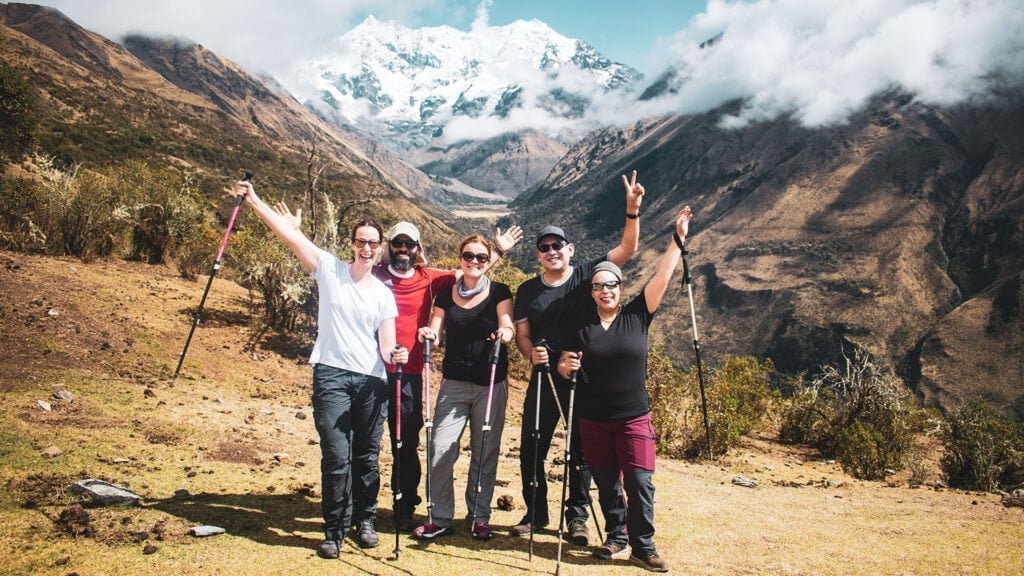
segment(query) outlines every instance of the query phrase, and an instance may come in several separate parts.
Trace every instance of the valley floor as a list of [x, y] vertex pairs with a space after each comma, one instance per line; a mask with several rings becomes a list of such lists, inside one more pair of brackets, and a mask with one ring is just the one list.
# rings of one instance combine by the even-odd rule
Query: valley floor
[[[485, 544], [470, 540], [467, 530], [427, 546], [402, 535], [400, 559], [393, 561], [389, 450], [382, 451], [381, 547], [365, 551], [346, 544], [339, 561], [320, 560], [313, 552], [319, 541], [319, 454], [308, 396], [310, 369], [294, 345], [272, 339], [254, 353], [244, 350], [249, 333], [246, 292], [227, 280], [216, 280], [207, 303], [208, 319], [197, 331], [180, 379], [168, 382], [204, 284], [182, 280], [169, 268], [117, 261], [91, 263], [0, 252], [0, 351], [0, 487], [0, 574], [120, 575], [153, 574], [537, 574], [554, 573], [557, 541], [552, 531], [537, 537], [534, 560], [528, 561], [528, 541], [504, 535], [523, 513], [516, 448], [523, 383], [514, 381], [495, 497], [511, 495], [515, 509], [495, 512], [492, 521], [500, 535]], [[753, 436], [738, 451], [711, 464], [661, 459], [655, 474], [657, 546], [676, 574], [738, 575], [755, 574], [826, 575], [1024, 574], [1024, 509], [1003, 507], [995, 495], [853, 480], [837, 466], [799, 448], [781, 445], [768, 436]], [[139, 508], [88, 508], [90, 534], [68, 535], [59, 516], [75, 499], [63, 491], [67, 483], [87, 477], [102, 478], [128, 486], [146, 498]], [[639, 574], [644, 571], [623, 561], [598, 562], [585, 549], [566, 545], [563, 551], [563, 574]], [[221, 525], [228, 533], [204, 539], [186, 536], [189, 526]], [[737, 474], [758, 480], [755, 490], [731, 484]], [[467, 452], [457, 469], [456, 489], [465, 487]], [[68, 390], [75, 397], [69, 405], [52, 398], [55, 390]], [[561, 482], [554, 481], [549, 505], [554, 511]], [[41, 455], [50, 446], [62, 451], [56, 458]]]

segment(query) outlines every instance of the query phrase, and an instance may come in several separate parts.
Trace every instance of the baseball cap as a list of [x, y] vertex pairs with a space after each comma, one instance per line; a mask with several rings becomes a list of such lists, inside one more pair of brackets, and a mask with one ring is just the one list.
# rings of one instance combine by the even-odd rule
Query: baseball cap
[[402, 221], [395, 224], [388, 232], [388, 237], [389, 241], [394, 239], [398, 236], [403, 234], [407, 236], [415, 242], [420, 242], [420, 233], [416, 226], [409, 222], [405, 221]]
[[548, 225], [541, 230], [537, 237], [537, 243], [546, 236], [556, 236], [568, 243], [571, 243], [563, 229], [560, 227], [552, 225]]

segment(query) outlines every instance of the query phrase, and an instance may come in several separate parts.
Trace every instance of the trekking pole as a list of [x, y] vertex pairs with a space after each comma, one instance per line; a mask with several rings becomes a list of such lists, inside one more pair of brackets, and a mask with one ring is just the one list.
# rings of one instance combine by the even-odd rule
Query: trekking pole
[[[394, 428], [392, 432], [393, 448], [392, 452], [394, 460], [392, 485], [393, 499], [393, 511], [395, 526], [395, 547], [393, 553], [397, 561], [401, 552], [399, 534], [399, 503], [402, 498], [400, 483], [400, 451], [402, 447], [401, 432], [401, 396], [403, 372], [403, 364], [396, 363], [396, 378], [394, 403]], [[398, 350], [402, 348], [396, 345], [394, 350]]]
[[[557, 390], [549, 371], [548, 370], [547, 377], [552, 393], [554, 397], [559, 417], [564, 429], [568, 430], [565, 416], [557, 394]], [[603, 542], [603, 531], [595, 509], [593, 499], [588, 492], [587, 497], [591, 517], [593, 518], [599, 539]], [[581, 452], [577, 454], [578, 458], [578, 463], [575, 467], [579, 475], [584, 469], [589, 470], [586, 465]]]
[[574, 407], [574, 403], [577, 380], [577, 371], [573, 371], [571, 375], [570, 384], [570, 390], [568, 411], [566, 415], [567, 429], [564, 457], [562, 490], [559, 516], [558, 543], [555, 576], [558, 576], [560, 572], [563, 538], [565, 526], [565, 517], [564, 513], [567, 488], [567, 482], [571, 457], [572, 419]]
[[[536, 367], [537, 373], [537, 382], [535, 406], [535, 414], [533, 434], [534, 445], [533, 452], [532, 472], [530, 484], [531, 488], [530, 520], [529, 562], [532, 562], [534, 547], [534, 537], [536, 530], [536, 496], [539, 486], [537, 475], [540, 428], [539, 424], [543, 374], [549, 371], [550, 365], [546, 362]], [[545, 346], [545, 339], [539, 339], [533, 342], [534, 347]]]
[[691, 281], [690, 271], [687, 256], [688, 252], [685, 250], [684, 243], [676, 233], [673, 237], [680, 250], [683, 266], [683, 278], [682, 282], [687, 292], [690, 312], [693, 337], [693, 346], [697, 367], [699, 388], [701, 399], [703, 420], [706, 434], [706, 447], [709, 460], [713, 458], [710, 421], [709, 419], [702, 367], [700, 347], [698, 336], [694, 302]]
[[[241, 206], [245, 199], [245, 195], [237, 197], [233, 211], [228, 222], [226, 231], [221, 242], [199, 305], [193, 319], [192, 325], [182, 350], [175, 370], [171, 379], [171, 384], [175, 381], [179, 374], [196, 328], [200, 322], [203, 309], [213, 281], [222, 264], [222, 257], [230, 237], [236, 218]], [[252, 179], [253, 174], [245, 172], [241, 182], [248, 182]]]
[[432, 432], [433, 424], [431, 415], [430, 400], [430, 392], [431, 382], [430, 377], [431, 339], [424, 339], [424, 350], [425, 362], [424, 366], [425, 374], [424, 380], [426, 417], [424, 426], [426, 430], [426, 475], [425, 480], [426, 502], [426, 506], [428, 517], [428, 524], [433, 524], [432, 515], [431, 484], [432, 450], [433, 446], [432, 439]]
[[475, 529], [477, 522], [477, 509], [479, 496], [482, 489], [482, 475], [487, 435], [491, 428], [490, 422], [495, 375], [500, 356], [501, 342], [500, 337], [495, 339], [489, 358], [491, 366], [487, 401], [485, 415], [485, 419], [482, 428], [479, 459], [478, 460], [477, 474], [473, 506], [471, 530]]

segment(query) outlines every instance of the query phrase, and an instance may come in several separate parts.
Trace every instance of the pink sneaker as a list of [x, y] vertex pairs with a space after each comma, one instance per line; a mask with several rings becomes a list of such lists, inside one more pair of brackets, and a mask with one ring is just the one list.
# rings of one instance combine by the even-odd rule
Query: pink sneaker
[[473, 522], [472, 537], [477, 540], [484, 540], [482, 541], [490, 540], [494, 534], [487, 522]]
[[430, 524], [420, 525], [412, 531], [412, 536], [417, 539], [422, 540], [431, 540], [438, 537], [451, 534], [453, 531], [452, 527], [443, 527], [432, 523]]

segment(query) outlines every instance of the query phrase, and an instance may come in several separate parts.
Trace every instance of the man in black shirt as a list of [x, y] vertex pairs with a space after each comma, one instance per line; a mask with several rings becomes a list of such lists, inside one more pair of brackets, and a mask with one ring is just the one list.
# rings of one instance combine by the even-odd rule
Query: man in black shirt
[[[566, 406], [568, 402], [569, 383], [554, 370], [549, 372], [558, 394], [558, 404], [549, 385], [538, 387], [538, 373], [545, 372], [549, 359], [557, 359], [565, 336], [564, 328], [571, 313], [572, 294], [579, 288], [589, 292], [589, 280], [594, 266], [606, 260], [622, 265], [637, 251], [639, 240], [639, 212], [645, 189], [636, 181], [637, 175], [635, 169], [629, 178], [622, 176], [626, 194], [626, 221], [620, 244], [608, 253], [579, 266], [570, 265], [576, 249], [560, 226], [546, 226], [537, 236], [537, 258], [544, 272], [520, 285], [515, 301], [516, 345], [524, 357], [530, 358], [534, 367], [524, 404], [520, 451], [520, 467], [524, 500], [528, 508], [524, 517], [511, 531], [513, 535], [528, 536], [534, 529], [540, 530], [549, 524], [546, 475], [544, 463], [559, 416], [559, 405]], [[587, 510], [591, 480], [589, 472], [571, 466], [569, 480], [570, 492], [565, 513], [569, 528], [570, 541], [578, 545], [588, 545]], [[538, 393], [540, 393], [541, 412], [538, 421], [539, 437], [535, 454], [533, 437]], [[574, 462], [579, 463], [579, 438], [575, 426], [571, 446]], [[535, 474], [537, 484], [535, 496], [530, 480]], [[533, 345], [542, 339], [545, 345]]]

